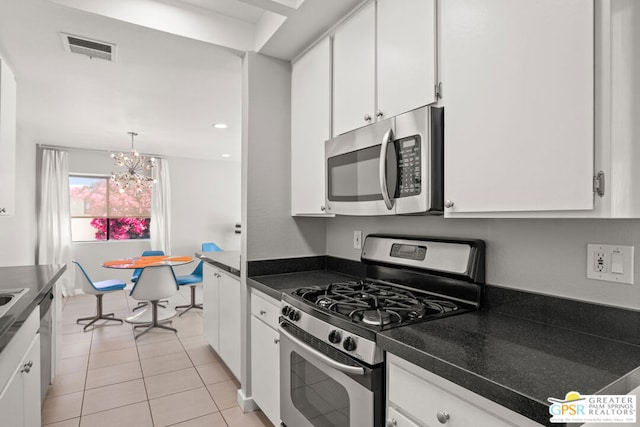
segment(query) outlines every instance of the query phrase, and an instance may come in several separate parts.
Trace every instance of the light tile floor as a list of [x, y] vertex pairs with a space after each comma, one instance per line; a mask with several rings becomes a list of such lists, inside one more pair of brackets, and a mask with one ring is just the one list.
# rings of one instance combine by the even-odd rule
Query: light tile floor
[[[137, 427], [156, 426], [262, 427], [272, 425], [261, 411], [244, 414], [237, 405], [236, 394], [239, 384], [218, 356], [205, 341], [203, 334], [203, 319], [201, 310], [193, 309], [181, 317], [174, 318], [173, 325], [179, 333], [155, 329], [135, 340], [131, 324], [111, 322], [83, 332], [83, 326], [75, 324], [77, 318], [92, 315], [95, 311], [95, 297], [90, 294], [64, 298], [62, 315], [63, 331], [61, 362], [54, 383], [49, 388], [42, 410], [42, 425], [54, 427], [133, 426]], [[128, 291], [108, 293], [104, 298], [105, 312], [115, 312], [116, 316], [124, 320], [138, 303], [128, 296]], [[172, 306], [188, 303], [190, 289], [181, 289], [168, 303]]]

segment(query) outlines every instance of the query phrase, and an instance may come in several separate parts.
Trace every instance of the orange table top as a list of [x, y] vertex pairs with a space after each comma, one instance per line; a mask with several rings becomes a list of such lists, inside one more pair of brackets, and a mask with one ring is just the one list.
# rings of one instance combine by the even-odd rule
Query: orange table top
[[128, 258], [110, 261], [106, 261], [101, 265], [104, 267], [122, 269], [137, 269], [152, 266], [168, 265], [175, 266], [189, 263], [193, 261], [193, 258], [188, 256], [140, 256], [138, 257]]

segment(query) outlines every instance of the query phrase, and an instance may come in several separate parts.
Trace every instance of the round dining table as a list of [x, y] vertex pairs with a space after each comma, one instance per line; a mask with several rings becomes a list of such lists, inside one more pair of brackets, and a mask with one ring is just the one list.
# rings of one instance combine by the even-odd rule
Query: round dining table
[[[190, 263], [194, 261], [194, 258], [187, 256], [170, 256], [166, 255], [158, 256], [140, 256], [108, 261], [103, 262], [102, 266], [106, 268], [121, 269], [141, 269], [148, 267], [168, 265], [173, 267]], [[152, 323], [152, 315], [149, 304], [139, 312], [130, 316], [125, 319], [126, 323], [137, 324], [141, 324]], [[163, 322], [169, 321], [178, 313], [173, 308], [158, 306], [158, 321]]]

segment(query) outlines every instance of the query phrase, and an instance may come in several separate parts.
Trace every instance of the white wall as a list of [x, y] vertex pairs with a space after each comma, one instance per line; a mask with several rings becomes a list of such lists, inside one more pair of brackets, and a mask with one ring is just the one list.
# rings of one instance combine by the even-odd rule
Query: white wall
[[192, 254], [195, 250], [200, 251], [202, 242], [214, 242], [224, 250], [240, 250], [240, 235], [234, 233], [235, 224], [241, 222], [241, 162], [203, 160], [180, 158], [169, 158], [172, 193], [172, 227], [171, 244], [173, 253]]
[[243, 220], [246, 225], [246, 260], [254, 260], [325, 255], [325, 224], [323, 218], [291, 218], [291, 171], [290, 167], [291, 101], [291, 63], [254, 53], [248, 53], [244, 60], [243, 105], [243, 154], [246, 216]]
[[[372, 233], [393, 233], [432, 236], [478, 238], [487, 241], [486, 283], [608, 305], [640, 309], [640, 220], [574, 219], [446, 219], [439, 217], [337, 217], [327, 221], [327, 254], [334, 256], [357, 260], [361, 251], [352, 248], [353, 230], [363, 230], [363, 236]], [[587, 243], [635, 245], [635, 285], [629, 285], [586, 279]]]
[[31, 265], [35, 264], [36, 243], [37, 233], [36, 210], [36, 148], [34, 143], [26, 138], [18, 127], [16, 146], [16, 179], [15, 216], [0, 216], [0, 266]]
[[[226, 250], [238, 250], [240, 246], [240, 236], [233, 233], [235, 223], [240, 220], [240, 162], [218, 161], [172, 157], [168, 159], [171, 185], [172, 213], [171, 254], [176, 254], [193, 256], [196, 251], [200, 251], [202, 242], [214, 241]], [[125, 241], [78, 242], [72, 244], [72, 257], [80, 262], [93, 280], [103, 280], [111, 278], [127, 280], [132, 276], [130, 270], [120, 271], [101, 267], [102, 262], [107, 260], [140, 255], [142, 251], [151, 249], [149, 240], [131, 240]], [[69, 152], [69, 173], [108, 174], [114, 169], [113, 162], [107, 152], [73, 150]], [[195, 267], [195, 263], [175, 268], [177, 274], [188, 274]]]

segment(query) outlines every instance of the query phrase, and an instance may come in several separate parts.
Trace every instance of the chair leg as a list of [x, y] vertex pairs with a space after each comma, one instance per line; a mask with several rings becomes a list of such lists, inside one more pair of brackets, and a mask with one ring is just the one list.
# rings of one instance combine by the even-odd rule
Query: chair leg
[[186, 305], [184, 305], [176, 306], [175, 309], [185, 308], [187, 309], [183, 311], [178, 315], [181, 316], [193, 308], [199, 309], [203, 309], [202, 304], [196, 304], [196, 289], [195, 284], [194, 286], [190, 286], [190, 290], [191, 300], [190, 304]]
[[113, 313], [103, 313], [103, 302], [102, 300], [103, 294], [97, 294], [96, 296], [97, 300], [96, 315], [77, 319], [78, 324], [85, 321], [90, 321], [84, 326], [83, 330], [86, 331], [88, 327], [94, 325], [95, 322], [99, 320], [112, 321], [117, 321], [121, 324], [123, 323], [123, 319], [115, 318]]
[[[137, 306], [133, 308], [132, 312], [142, 308], [146, 307], [148, 304], [148, 302], [144, 301], [140, 302], [138, 302]], [[168, 303], [168, 300], [162, 300], [164, 301], [160, 301], [164, 304]], [[166, 308], [166, 305], [159, 304], [159, 307]]]
[[152, 322], [150, 323], [139, 325], [134, 326], [134, 329], [141, 327], [147, 327], [146, 329], [135, 336], [135, 340], [136, 339], [144, 334], [150, 330], [154, 328], [159, 328], [163, 329], [170, 330], [177, 333], [177, 329], [163, 325], [158, 322], [158, 305], [159, 307], [158, 301], [151, 301], [150, 304], [152, 304]]

